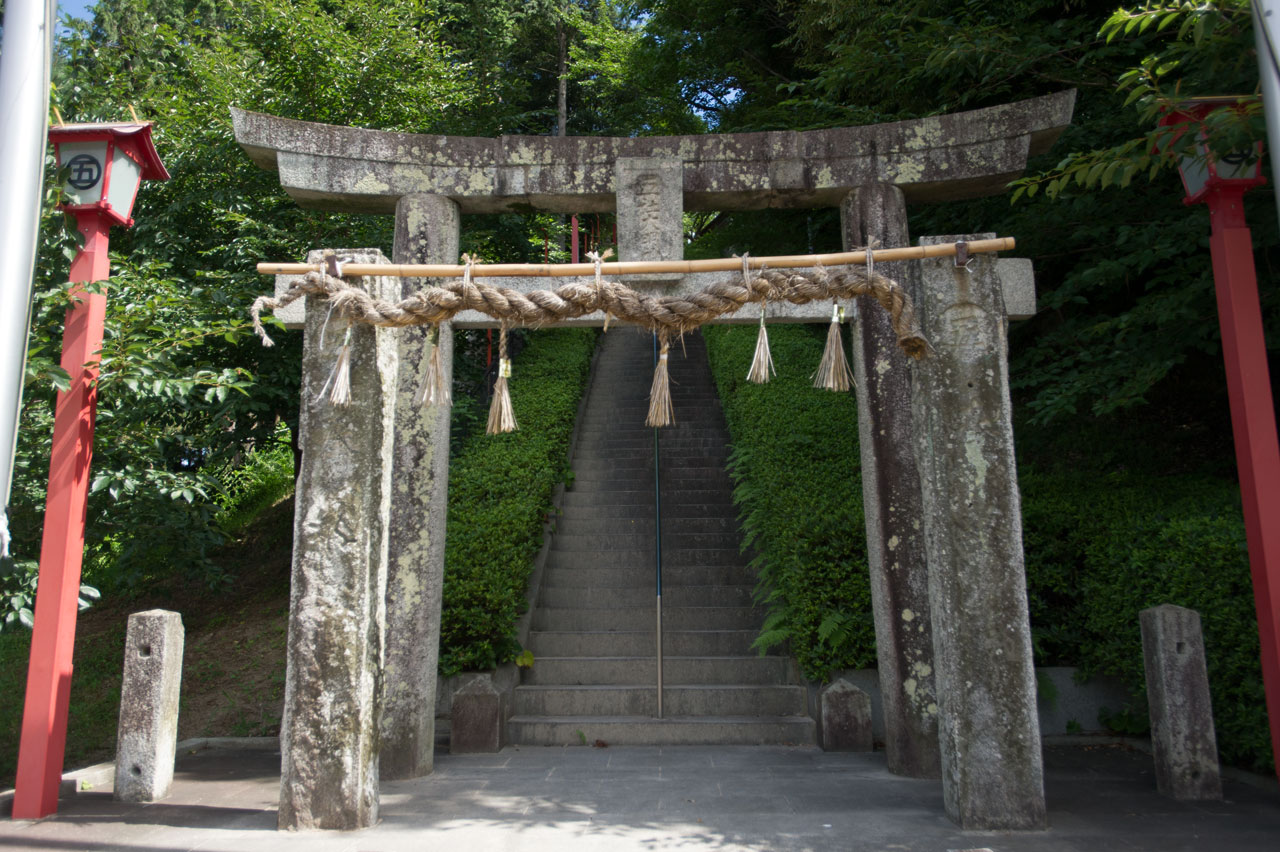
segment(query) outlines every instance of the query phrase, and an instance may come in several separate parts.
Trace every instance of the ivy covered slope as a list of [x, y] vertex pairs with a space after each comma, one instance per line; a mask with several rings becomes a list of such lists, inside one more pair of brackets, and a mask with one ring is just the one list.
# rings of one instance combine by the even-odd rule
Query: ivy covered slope
[[[491, 437], [479, 427], [462, 439], [451, 460], [439, 672], [446, 676], [469, 670], [489, 669], [512, 658], [521, 650], [515, 636], [515, 622], [525, 609], [527, 584], [555, 485], [564, 480], [568, 470], [568, 448], [578, 405], [588, 374], [597, 334], [593, 329], [561, 329], [530, 332], [525, 349], [514, 359], [510, 391], [519, 431]], [[457, 408], [454, 419], [467, 417], [464, 406]]]
[[758, 597], [769, 604], [769, 614], [756, 646], [762, 651], [787, 641], [807, 678], [824, 681], [832, 669], [875, 666], [875, 652], [862, 506], [854, 396], [815, 389], [810, 377], [822, 358], [824, 330], [804, 325], [774, 325], [768, 332], [778, 375], [765, 385], [750, 384], [746, 379], [758, 335], [755, 326], [709, 326], [704, 329], [713, 375], [720, 395], [732, 443], [731, 472], [736, 483], [734, 498], [741, 510], [745, 543], [756, 552], [752, 564], [760, 573]]
[[[1230, 472], [1179, 437], [1162, 437], [1159, 419], [1118, 421], [1112, 418], [1064, 431], [1020, 422], [1018, 436], [1029, 601], [1037, 665], [1078, 665], [1085, 675], [1103, 674], [1121, 677], [1135, 697], [1130, 707], [1113, 707], [1109, 723], [1124, 732], [1143, 733], [1148, 725], [1138, 612], [1146, 607], [1169, 603], [1196, 609], [1202, 616], [1219, 749], [1227, 763], [1266, 771], [1272, 765], [1259, 660], [1259, 646], [1238, 489]], [[854, 396], [812, 389], [809, 377], [821, 358], [824, 336], [811, 326], [771, 326], [770, 342], [779, 375], [764, 386], [744, 381], [754, 351], [756, 328], [719, 326], [703, 331], [732, 441], [732, 468], [746, 541], [754, 548], [760, 579], [759, 596], [771, 610], [757, 647], [787, 643], [808, 678], [822, 681], [836, 668], [875, 666]]]

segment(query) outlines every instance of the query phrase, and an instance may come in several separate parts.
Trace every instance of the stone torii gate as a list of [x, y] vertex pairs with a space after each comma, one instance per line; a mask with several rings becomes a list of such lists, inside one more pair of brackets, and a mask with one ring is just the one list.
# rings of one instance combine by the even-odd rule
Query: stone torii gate
[[[1045, 813], [1007, 383], [1006, 320], [1035, 313], [1029, 262], [978, 257], [966, 269], [946, 260], [877, 264], [877, 270], [899, 281], [913, 299], [935, 354], [909, 366], [884, 313], [865, 296], [852, 326], [867, 538], [889, 769], [910, 777], [942, 777], [948, 815], [966, 828], [1043, 828]], [[683, 210], [840, 207], [844, 247], [909, 245], [905, 204], [995, 195], [1024, 170], [1028, 157], [1048, 149], [1071, 119], [1074, 91], [1016, 103], [898, 123], [816, 131], [643, 138], [543, 137], [466, 138], [385, 132], [307, 123], [232, 109], [236, 139], [259, 166], [278, 171], [283, 188], [305, 208], [395, 215], [394, 263], [456, 263], [461, 214], [535, 208], [563, 213], [617, 210], [619, 252], [623, 260], [681, 260]], [[287, 325], [305, 326], [301, 426], [303, 456], [296, 515], [279, 823], [282, 828], [356, 828], [377, 821], [378, 779], [410, 778], [431, 772], [448, 470], [449, 409], [413, 406], [426, 331], [352, 328], [352, 405], [340, 409], [313, 403], [330, 370], [340, 341], [322, 336], [325, 308], [297, 303], [282, 313]], [[724, 275], [629, 276], [626, 283], [653, 296], [693, 292]], [[828, 322], [830, 310], [824, 305], [770, 305], [771, 321]], [[373, 294], [397, 300], [422, 285], [420, 279], [364, 278]], [[491, 318], [471, 311], [455, 317], [457, 327], [495, 327]], [[499, 279], [490, 283], [526, 290], [543, 286], [535, 279]], [[449, 373], [453, 330], [445, 324], [439, 343]], [[352, 260], [387, 263], [378, 251], [364, 251]], [[600, 313], [573, 322], [602, 325]], [[755, 322], [750, 311], [727, 322]], [[927, 237], [922, 244], [967, 237]]]

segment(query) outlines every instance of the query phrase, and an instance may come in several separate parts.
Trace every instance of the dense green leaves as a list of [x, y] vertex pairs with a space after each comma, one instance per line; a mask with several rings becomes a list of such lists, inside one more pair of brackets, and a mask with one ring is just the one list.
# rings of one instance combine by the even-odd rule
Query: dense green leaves
[[734, 499], [740, 509], [745, 544], [753, 554], [752, 564], [761, 576], [756, 596], [769, 607], [769, 616], [756, 645], [761, 651], [786, 643], [807, 677], [824, 682], [832, 669], [874, 666], [874, 641], [861, 495], [855, 407], [852, 395], [813, 389], [811, 376], [822, 357], [824, 337], [808, 326], [778, 325], [770, 329], [771, 350], [779, 375], [761, 386], [745, 381], [755, 348], [757, 329], [753, 326], [717, 326], [704, 329], [712, 368], [732, 440], [731, 469], [735, 482]]
[[519, 431], [490, 437], [481, 430], [466, 436], [451, 461], [440, 660], [440, 672], [446, 676], [466, 670], [484, 670], [513, 659], [522, 651], [515, 637], [516, 620], [526, 607], [526, 588], [556, 483], [564, 481], [568, 468], [568, 445], [596, 339], [595, 331], [562, 329], [530, 333], [527, 346], [514, 360], [510, 389]]

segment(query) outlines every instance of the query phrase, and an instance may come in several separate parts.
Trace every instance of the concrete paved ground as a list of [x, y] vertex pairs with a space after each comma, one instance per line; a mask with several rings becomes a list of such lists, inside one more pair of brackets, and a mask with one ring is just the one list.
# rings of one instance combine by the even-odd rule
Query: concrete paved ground
[[1024, 834], [961, 832], [943, 816], [939, 782], [901, 779], [886, 772], [883, 754], [833, 754], [800, 747], [715, 747], [509, 748], [496, 755], [457, 756], [438, 754], [436, 773], [420, 780], [383, 784], [381, 822], [371, 829], [348, 833], [280, 833], [275, 830], [279, 755], [271, 752], [212, 750], [180, 755], [173, 794], [163, 802], [144, 805], [115, 804], [107, 791], [86, 792], [64, 801], [58, 815], [39, 822], [0, 821], [0, 850], [228, 850], [234, 852], [287, 849], [381, 852], [401, 850], [788, 850], [891, 850], [905, 852], [990, 849], [994, 852], [1253, 850], [1280, 850], [1280, 792], [1224, 779], [1225, 802], [1181, 804], [1157, 796], [1148, 755], [1119, 746], [1050, 746], [1046, 753], [1050, 831]]

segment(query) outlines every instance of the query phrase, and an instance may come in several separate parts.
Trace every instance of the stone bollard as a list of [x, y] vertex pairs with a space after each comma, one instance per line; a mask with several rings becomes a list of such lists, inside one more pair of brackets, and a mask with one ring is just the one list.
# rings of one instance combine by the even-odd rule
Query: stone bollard
[[185, 631], [179, 613], [157, 609], [132, 614], [128, 617], [115, 766], [114, 799], [127, 802], [150, 802], [168, 795], [173, 780]]
[[874, 750], [870, 697], [863, 691], [841, 677], [825, 687], [820, 695], [821, 730], [822, 746], [825, 751], [846, 751], [865, 752]]
[[1172, 605], [1163, 605], [1141, 611], [1140, 620], [1157, 787], [1160, 793], [1178, 800], [1220, 800], [1222, 796], [1217, 749], [1200, 618], [1196, 611]]
[[[1045, 829], [1047, 820], [1022, 542], [1021, 518], [1008, 383], [1007, 326], [1001, 283], [994, 258], [979, 255], [961, 267], [950, 257], [922, 261], [923, 287], [918, 310], [922, 329], [932, 346], [931, 354], [913, 365], [912, 406], [921, 484], [938, 702], [944, 800], [947, 816], [967, 830]], [[943, 244], [980, 237], [924, 237], [920, 244]]]
[[501, 750], [503, 721], [502, 696], [487, 676], [477, 678], [455, 693], [452, 703], [450, 737], [450, 752], [454, 754], [483, 753], [495, 753]]

